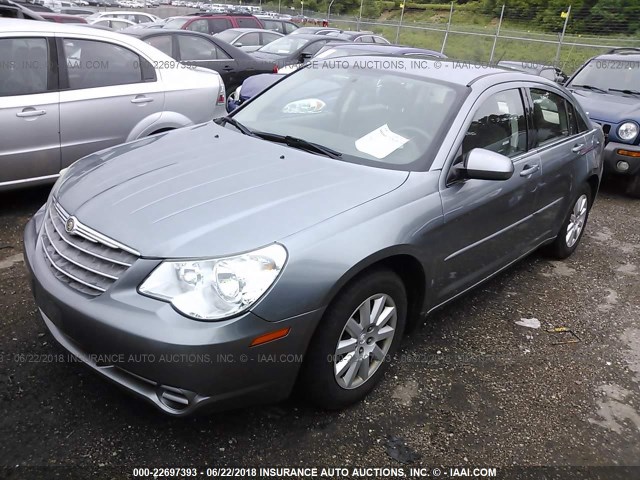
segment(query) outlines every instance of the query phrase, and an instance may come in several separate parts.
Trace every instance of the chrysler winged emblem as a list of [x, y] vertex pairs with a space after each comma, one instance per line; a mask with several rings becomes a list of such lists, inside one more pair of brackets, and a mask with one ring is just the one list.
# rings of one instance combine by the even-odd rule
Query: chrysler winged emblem
[[74, 234], [75, 233], [76, 225], [76, 221], [75, 217], [72, 216], [68, 218], [66, 222], [65, 227], [66, 232], [70, 234]]

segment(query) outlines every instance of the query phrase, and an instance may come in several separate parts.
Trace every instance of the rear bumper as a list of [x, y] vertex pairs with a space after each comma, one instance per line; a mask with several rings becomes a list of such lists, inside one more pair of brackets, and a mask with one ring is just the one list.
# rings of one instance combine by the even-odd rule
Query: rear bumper
[[[605, 173], [631, 176], [640, 175], [640, 157], [635, 157], [619, 153], [619, 150], [624, 150], [630, 152], [636, 153], [640, 156], [640, 147], [631, 145], [614, 142], [609, 142], [605, 147], [603, 156], [604, 156]], [[620, 162], [624, 162], [628, 165], [628, 169], [624, 170], [621, 166]]]
[[[186, 318], [174, 310], [169, 304], [139, 295], [135, 288], [157, 260], [140, 259], [108, 290], [98, 297], [88, 298], [64, 284], [53, 275], [44, 259], [40, 240], [36, 228], [37, 216], [27, 224], [24, 235], [25, 263], [29, 271], [35, 299], [46, 327], [62, 346], [98, 373], [153, 404], [165, 413], [176, 416], [188, 415], [206, 406], [219, 410], [254, 404], [279, 401], [289, 395], [295, 383], [304, 352], [322, 312], [314, 311], [278, 322], [268, 322], [250, 312], [231, 319], [217, 322], [202, 322]], [[258, 336], [286, 327], [291, 329], [286, 337], [250, 348], [251, 341]]]

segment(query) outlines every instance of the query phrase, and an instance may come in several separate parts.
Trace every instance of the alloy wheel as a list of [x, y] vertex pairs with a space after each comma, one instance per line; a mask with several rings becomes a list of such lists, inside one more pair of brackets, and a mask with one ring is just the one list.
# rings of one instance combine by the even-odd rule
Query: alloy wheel
[[580, 237], [586, 221], [588, 210], [588, 199], [586, 194], [582, 194], [577, 200], [571, 213], [568, 225], [565, 239], [567, 247], [572, 248], [577, 242]]
[[397, 320], [397, 311], [396, 304], [390, 296], [385, 294], [377, 294], [368, 298], [352, 313], [345, 326], [338, 341], [333, 359], [335, 379], [339, 386], [345, 389], [354, 389], [359, 387], [372, 377], [381, 365], [392, 344], [396, 332]]

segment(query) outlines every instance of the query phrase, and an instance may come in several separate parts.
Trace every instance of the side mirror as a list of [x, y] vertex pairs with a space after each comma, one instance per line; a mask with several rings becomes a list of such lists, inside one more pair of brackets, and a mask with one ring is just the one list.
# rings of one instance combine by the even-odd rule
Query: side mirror
[[512, 177], [514, 170], [513, 162], [508, 157], [492, 151], [480, 148], [475, 148], [469, 152], [467, 159], [464, 166], [465, 170], [465, 176], [470, 179], [489, 180], [507, 180]]
[[243, 46], [244, 45], [240, 42], [238, 42], [233, 45], [239, 48]]
[[300, 55], [300, 62], [304, 63], [306, 61], [313, 57], [312, 53], [303, 51]]

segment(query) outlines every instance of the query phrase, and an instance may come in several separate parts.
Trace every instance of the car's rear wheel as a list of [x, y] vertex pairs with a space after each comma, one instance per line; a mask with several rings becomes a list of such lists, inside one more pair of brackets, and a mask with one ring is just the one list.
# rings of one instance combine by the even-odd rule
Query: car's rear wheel
[[300, 382], [302, 388], [311, 402], [321, 407], [331, 409], [343, 408], [364, 398], [381, 379], [388, 365], [388, 359], [399, 347], [406, 323], [407, 301], [406, 290], [400, 278], [392, 271], [380, 269], [358, 278], [347, 286], [337, 297], [325, 313], [305, 357]]
[[570, 256], [576, 249], [584, 233], [592, 203], [591, 190], [589, 186], [585, 186], [578, 191], [573, 201], [571, 209], [566, 218], [555, 241], [546, 248], [545, 252], [550, 256], [557, 259], [564, 259]]
[[640, 198], [640, 174], [638, 174], [631, 178], [628, 183], [627, 188], [627, 194], [635, 198]]

